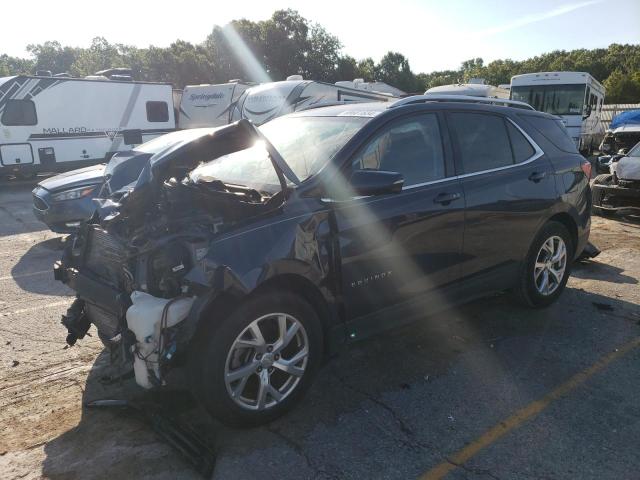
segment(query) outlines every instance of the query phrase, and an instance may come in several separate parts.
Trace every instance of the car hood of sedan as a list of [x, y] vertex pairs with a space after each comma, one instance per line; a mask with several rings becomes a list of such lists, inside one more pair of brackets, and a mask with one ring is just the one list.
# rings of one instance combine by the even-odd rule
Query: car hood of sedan
[[98, 184], [102, 183], [105, 168], [105, 164], [100, 164], [63, 173], [49, 178], [39, 182], [39, 186], [53, 192], [57, 191], [66, 190], [86, 185]]

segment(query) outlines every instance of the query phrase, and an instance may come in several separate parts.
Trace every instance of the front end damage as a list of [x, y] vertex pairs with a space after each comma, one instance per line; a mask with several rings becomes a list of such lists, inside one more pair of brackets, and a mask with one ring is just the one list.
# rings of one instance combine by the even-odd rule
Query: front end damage
[[[279, 163], [282, 159], [249, 122], [243, 121], [217, 129], [210, 129], [195, 140], [174, 145], [149, 159], [136, 181], [112, 193], [110, 197], [99, 201], [101, 205], [93, 219], [82, 225], [54, 267], [55, 278], [75, 290], [78, 297], [61, 320], [68, 331], [67, 342], [70, 346], [86, 335], [91, 325], [95, 326], [100, 338], [110, 351], [115, 375], [123, 376], [133, 371], [138, 385], [148, 388], [165, 384], [167, 373], [187, 351], [197, 321], [195, 312], [215, 294], [215, 269], [208, 267], [206, 257], [213, 239], [246, 221], [278, 210], [286, 196], [287, 181], [296, 182], [295, 176]], [[263, 145], [278, 179], [276, 187], [263, 189], [227, 184], [206, 175], [193, 176], [193, 171], [204, 162], [252, 148], [258, 141]]]
[[622, 158], [611, 166], [611, 174], [598, 176], [592, 186], [594, 208], [603, 213], [615, 213], [636, 215], [640, 214], [640, 155], [640, 146], [636, 146], [628, 155]]

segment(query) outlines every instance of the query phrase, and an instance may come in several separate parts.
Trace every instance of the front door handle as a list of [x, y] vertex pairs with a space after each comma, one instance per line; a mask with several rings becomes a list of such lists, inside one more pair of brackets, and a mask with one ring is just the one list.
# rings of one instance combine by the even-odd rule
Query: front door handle
[[528, 178], [531, 182], [537, 183], [539, 182], [546, 177], [546, 172], [542, 171], [544, 172], [533, 172]]
[[448, 193], [444, 192], [439, 194], [434, 198], [434, 203], [438, 203], [443, 205], [447, 205], [451, 203], [453, 201], [457, 200], [461, 198], [461, 194], [456, 192], [454, 193]]

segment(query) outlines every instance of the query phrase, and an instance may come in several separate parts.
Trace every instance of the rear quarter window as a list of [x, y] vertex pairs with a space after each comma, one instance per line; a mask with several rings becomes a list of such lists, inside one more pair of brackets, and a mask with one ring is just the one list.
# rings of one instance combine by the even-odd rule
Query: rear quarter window
[[562, 122], [561, 120], [552, 118], [530, 115], [518, 115], [533, 127], [548, 140], [560, 150], [570, 153], [578, 153], [576, 146]]

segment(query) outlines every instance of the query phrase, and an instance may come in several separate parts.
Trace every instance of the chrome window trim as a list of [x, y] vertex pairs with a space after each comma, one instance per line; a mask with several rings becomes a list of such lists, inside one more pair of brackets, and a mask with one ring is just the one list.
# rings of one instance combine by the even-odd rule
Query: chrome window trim
[[[426, 182], [423, 182], [402, 187], [402, 192], [421, 187], [470, 177], [483, 174], [501, 171], [517, 167], [531, 163], [543, 156], [544, 152], [534, 140], [514, 121], [511, 118], [503, 117], [504, 118], [517, 128], [517, 130], [521, 133], [534, 149], [534, 154], [524, 161], [510, 165], [464, 174], [456, 175]], [[357, 196], [350, 199], [353, 200], [359, 200], [370, 197], [372, 196]], [[335, 201], [327, 198], [323, 198], [322, 201], [329, 203], [335, 202]]]
[[517, 128], [517, 130], [521, 133], [534, 149], [534, 154], [524, 161], [501, 167], [463, 174], [457, 175], [436, 180], [407, 186], [404, 186], [402, 190], [407, 190], [419, 187], [443, 182], [448, 180], [466, 178], [473, 176], [500, 171], [528, 164], [536, 160], [544, 155], [544, 151], [539, 146], [516, 122], [509, 118], [504, 118]]

